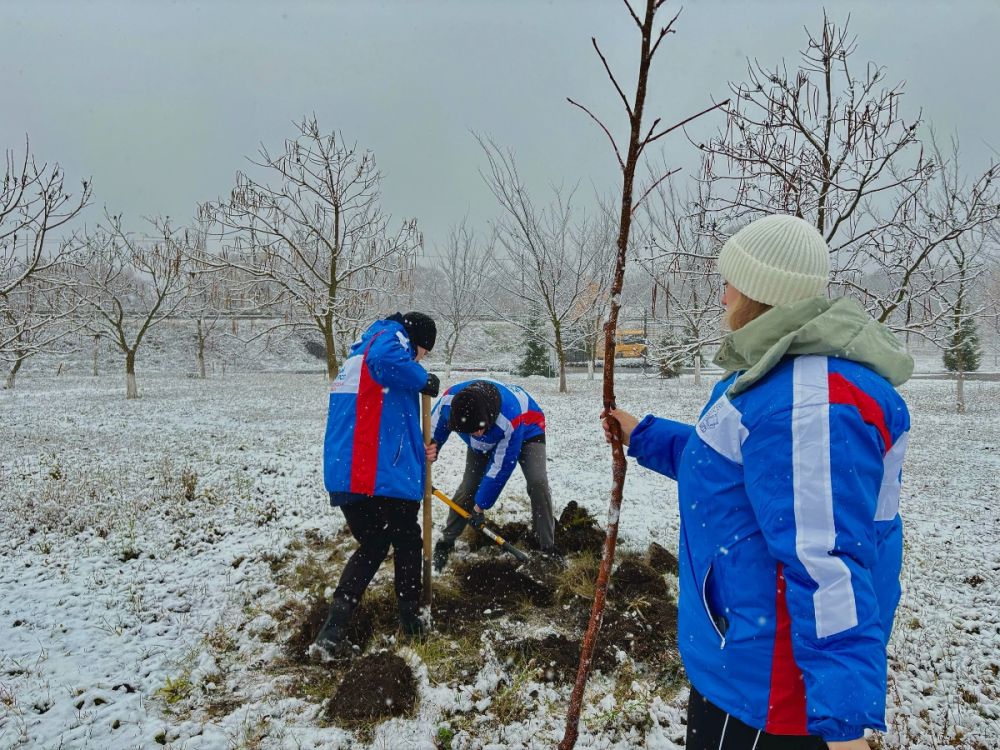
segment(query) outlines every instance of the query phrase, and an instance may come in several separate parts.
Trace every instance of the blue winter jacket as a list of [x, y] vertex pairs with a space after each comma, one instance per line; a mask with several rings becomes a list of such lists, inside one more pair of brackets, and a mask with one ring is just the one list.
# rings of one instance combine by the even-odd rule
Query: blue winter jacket
[[[524, 441], [544, 435], [545, 427], [544, 414], [535, 400], [517, 385], [508, 385], [484, 378], [496, 386], [501, 396], [500, 413], [495, 423], [481, 437], [475, 437], [470, 434], [458, 433], [460, 438], [473, 450], [482, 453], [492, 453], [492, 459], [479, 486], [474, 503], [484, 510], [493, 506], [517, 463]], [[450, 433], [448, 423], [451, 410], [450, 404], [456, 394], [475, 381], [465, 381], [448, 388], [436, 403], [432, 411], [433, 440], [440, 447], [444, 445]]]
[[817, 735], [828, 741], [861, 738], [865, 728], [884, 729], [887, 645], [900, 592], [902, 533], [898, 512], [902, 466], [909, 426], [907, 407], [888, 381], [864, 365], [832, 356], [805, 355], [784, 358], [751, 387], [731, 397], [728, 393], [739, 372], [718, 383], [696, 426], [646, 415], [631, 435], [629, 453], [643, 465], [677, 480], [681, 521], [678, 643], [691, 683], [710, 701], [752, 727], [774, 734]]
[[391, 320], [380, 320], [372, 324], [352, 347], [349, 355], [331, 386], [324, 446], [324, 481], [332, 505], [339, 505], [368, 496], [379, 496], [419, 501], [423, 496], [425, 454], [420, 424], [419, 391], [426, 385], [427, 373], [414, 359], [416, 352], [401, 324]]

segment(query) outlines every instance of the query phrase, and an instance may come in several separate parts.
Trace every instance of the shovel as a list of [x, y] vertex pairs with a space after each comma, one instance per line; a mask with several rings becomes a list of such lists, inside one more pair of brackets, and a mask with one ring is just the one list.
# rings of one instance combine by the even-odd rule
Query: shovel
[[[516, 557], [522, 563], [531, 561], [529, 556], [521, 550], [511, 544], [494, 532], [485, 526], [480, 526], [478, 530], [503, 549]], [[446, 503], [449, 507], [462, 517], [468, 520], [471, 514], [454, 502], [446, 495], [435, 487], [432, 490], [434, 496]]]

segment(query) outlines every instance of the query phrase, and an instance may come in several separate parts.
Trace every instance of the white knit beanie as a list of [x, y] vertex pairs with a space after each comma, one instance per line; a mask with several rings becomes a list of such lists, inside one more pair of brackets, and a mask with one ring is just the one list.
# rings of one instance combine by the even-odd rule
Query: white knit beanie
[[719, 272], [725, 280], [747, 297], [770, 306], [779, 306], [825, 293], [830, 269], [829, 248], [817, 229], [803, 219], [789, 215], [774, 214], [754, 221], [728, 239], [721, 250], [718, 261]]

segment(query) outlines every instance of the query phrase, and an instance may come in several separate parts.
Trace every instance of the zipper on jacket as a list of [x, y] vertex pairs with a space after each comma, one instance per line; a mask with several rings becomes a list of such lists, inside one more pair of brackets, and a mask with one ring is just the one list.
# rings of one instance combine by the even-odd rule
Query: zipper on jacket
[[726, 640], [725, 636], [721, 631], [716, 623], [715, 619], [712, 615], [707, 598], [707, 582], [712, 570], [711, 562], [704, 575], [701, 586], [701, 595], [705, 612], [710, 622], [720, 641], [720, 649], [724, 649]]

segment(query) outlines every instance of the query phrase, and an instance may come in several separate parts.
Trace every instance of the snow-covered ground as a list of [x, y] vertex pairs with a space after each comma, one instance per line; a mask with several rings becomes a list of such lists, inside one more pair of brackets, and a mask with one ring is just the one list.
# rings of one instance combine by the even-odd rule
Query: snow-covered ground
[[[312, 541], [334, 538], [343, 521], [325, 502], [320, 476], [327, 385], [321, 375], [218, 372], [206, 382], [183, 377], [184, 366], [151, 375], [140, 367], [141, 400], [127, 402], [121, 377], [102, 362], [102, 376], [90, 378], [84, 354], [79, 365], [60, 377], [27, 371], [15, 390], [0, 396], [0, 748], [178, 748], [297, 747], [456, 748], [553, 747], [560, 736], [569, 686], [518, 681], [485, 641], [482, 645], [483, 668], [447, 681], [431, 680], [415, 649], [397, 645], [418, 677], [419, 703], [413, 715], [353, 732], [324, 722], [320, 702], [290, 695], [269, 666], [280, 658], [275, 613], [289, 595], [273, 572], [283, 561], [304, 559]], [[960, 417], [952, 412], [954, 383], [920, 379], [902, 388], [913, 412], [913, 430], [905, 473], [906, 556], [903, 594], [891, 650], [890, 730], [881, 740], [884, 748], [1000, 748], [1000, 382], [968, 382], [969, 413]], [[598, 431], [599, 382], [573, 375], [569, 395], [559, 395], [552, 379], [519, 380], [539, 399], [547, 415], [550, 478], [557, 512], [572, 499], [604, 519], [610, 459]], [[679, 748], [684, 690], [664, 698], [649, 684], [639, 691], [640, 735], [634, 723], [597, 720], [616, 710], [613, 682], [594, 677], [581, 727], [580, 748]], [[676, 549], [676, 494], [671, 482], [631, 464], [621, 522], [623, 550], [644, 550], [651, 541]], [[624, 373], [619, 379], [619, 403], [627, 409], [692, 420], [706, 397], [711, 382], [668, 381]], [[527, 707], [505, 726], [453, 717], [491, 713], [487, 704], [469, 697], [497, 695], [501, 684]], [[523, 479], [517, 472], [492, 516], [497, 520], [528, 519]], [[463, 452], [449, 444], [435, 468], [435, 484], [454, 490], [460, 475]], [[324, 569], [332, 586], [340, 567], [333, 561]], [[434, 522], [439, 529], [445, 514], [437, 507]], [[391, 574], [385, 565], [377, 583]]]

